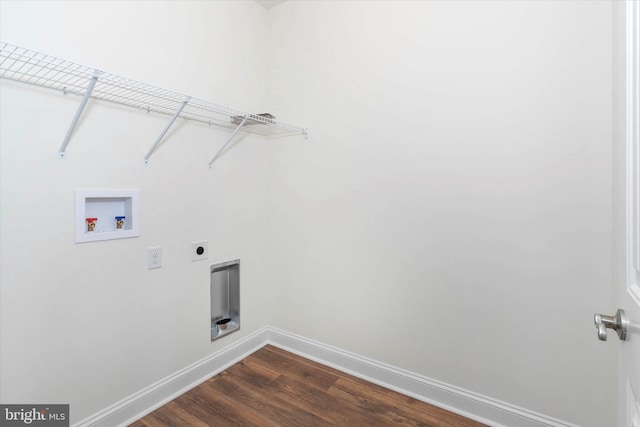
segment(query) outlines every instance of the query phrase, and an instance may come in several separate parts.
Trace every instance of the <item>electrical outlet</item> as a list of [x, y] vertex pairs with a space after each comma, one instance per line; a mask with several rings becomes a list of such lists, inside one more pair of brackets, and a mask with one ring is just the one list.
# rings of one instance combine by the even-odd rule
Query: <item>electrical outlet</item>
[[208, 259], [208, 241], [198, 241], [192, 242], [191, 249], [191, 260], [196, 261], [206, 259]]
[[162, 247], [149, 247], [147, 254], [147, 259], [148, 269], [153, 269], [162, 267]]

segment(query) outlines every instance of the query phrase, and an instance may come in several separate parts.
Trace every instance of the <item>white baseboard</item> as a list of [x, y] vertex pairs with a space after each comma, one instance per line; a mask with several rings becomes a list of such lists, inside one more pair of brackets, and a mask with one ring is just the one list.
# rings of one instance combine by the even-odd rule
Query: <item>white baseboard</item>
[[244, 358], [267, 344], [275, 346], [387, 388], [491, 426], [502, 427], [578, 427], [572, 424], [521, 408], [367, 358], [272, 327], [266, 327], [128, 397], [106, 409], [77, 423], [73, 427], [99, 427], [126, 426]]
[[370, 359], [330, 346], [274, 328], [268, 328], [267, 343], [368, 381], [469, 418], [491, 426], [502, 427], [541, 427], [545, 426], [560, 427], [578, 427], [578, 426], [493, 399], [441, 382]]
[[254, 333], [195, 363], [151, 385], [107, 408], [73, 425], [73, 427], [103, 427], [126, 426], [161, 406], [248, 356], [266, 344], [267, 328], [262, 328]]

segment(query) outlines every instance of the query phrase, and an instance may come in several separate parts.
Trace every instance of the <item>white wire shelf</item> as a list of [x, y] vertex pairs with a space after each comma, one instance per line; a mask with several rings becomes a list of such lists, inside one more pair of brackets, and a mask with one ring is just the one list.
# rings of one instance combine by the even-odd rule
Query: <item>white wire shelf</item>
[[145, 83], [99, 70], [46, 54], [0, 41], [0, 77], [13, 80], [83, 96], [83, 100], [59, 151], [60, 157], [64, 157], [66, 146], [89, 97], [154, 112], [170, 115], [172, 119], [145, 157], [145, 163], [177, 117], [213, 125], [236, 129], [220, 151], [209, 163], [210, 166], [220, 153], [228, 144], [238, 131], [268, 136], [280, 136], [300, 134], [307, 135], [307, 129], [276, 121], [271, 114], [253, 114], [168, 90]]

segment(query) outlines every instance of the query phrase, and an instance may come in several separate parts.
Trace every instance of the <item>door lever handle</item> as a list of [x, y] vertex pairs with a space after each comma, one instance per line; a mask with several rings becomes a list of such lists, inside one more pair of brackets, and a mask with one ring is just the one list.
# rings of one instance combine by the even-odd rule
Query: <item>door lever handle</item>
[[594, 322], [598, 332], [598, 338], [602, 341], [607, 341], [607, 329], [612, 329], [616, 331], [620, 340], [625, 341], [626, 339], [628, 322], [624, 310], [618, 309], [615, 316], [609, 316], [596, 313], [594, 316]]

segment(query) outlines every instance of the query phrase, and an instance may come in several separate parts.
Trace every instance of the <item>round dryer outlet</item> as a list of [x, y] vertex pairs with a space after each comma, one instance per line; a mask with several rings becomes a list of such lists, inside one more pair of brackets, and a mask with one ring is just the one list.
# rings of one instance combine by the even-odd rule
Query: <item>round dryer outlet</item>
[[196, 261], [206, 259], [208, 259], [208, 241], [198, 241], [192, 242], [191, 249], [191, 260]]

